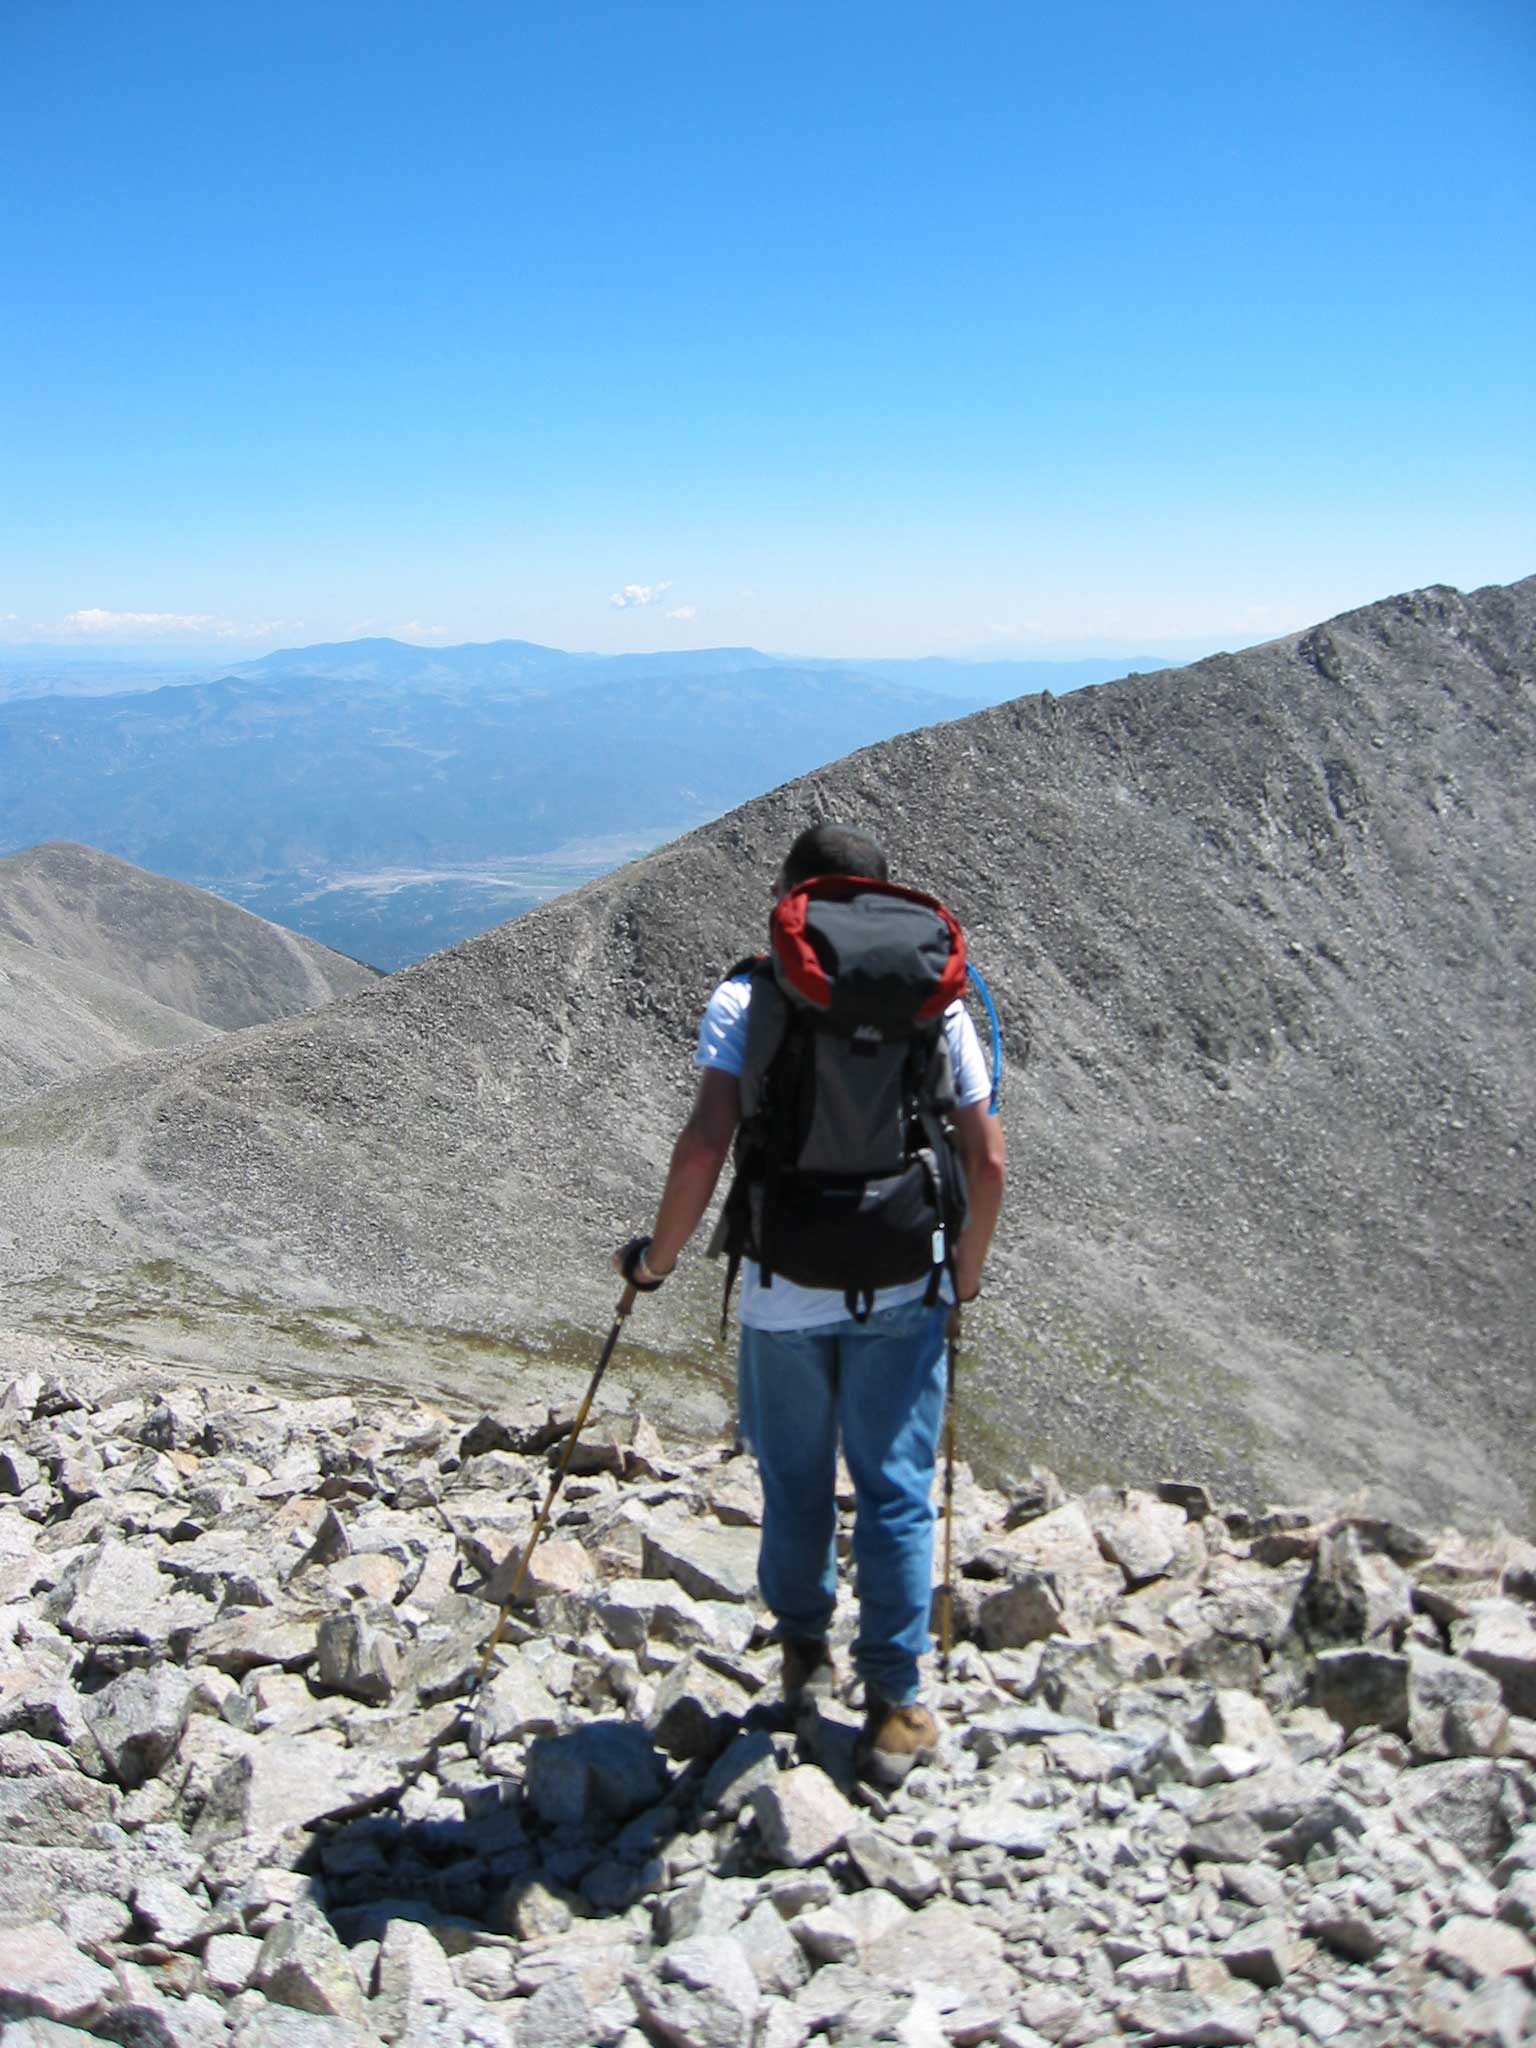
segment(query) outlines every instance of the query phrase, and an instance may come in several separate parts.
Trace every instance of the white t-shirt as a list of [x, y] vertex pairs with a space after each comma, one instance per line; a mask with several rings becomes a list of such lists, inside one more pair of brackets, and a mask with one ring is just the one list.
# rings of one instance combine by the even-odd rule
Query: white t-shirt
[[[805, 1287], [776, 1274], [770, 1287], [762, 1286], [756, 1263], [749, 1258], [742, 1261], [741, 1320], [744, 1326], [768, 1330], [803, 1329], [846, 1319], [849, 1313], [842, 1290]], [[721, 983], [710, 1000], [701, 1022], [694, 1064], [697, 1068], [739, 1076], [745, 1061], [751, 977], [744, 974]], [[945, 1011], [943, 1023], [950, 1050], [959, 1107], [967, 1107], [989, 1098], [991, 1084], [975, 1028], [962, 1003], [956, 1002]], [[876, 1291], [874, 1305], [877, 1310], [921, 1299], [927, 1288], [927, 1278]], [[942, 1298], [953, 1299], [946, 1275]]]

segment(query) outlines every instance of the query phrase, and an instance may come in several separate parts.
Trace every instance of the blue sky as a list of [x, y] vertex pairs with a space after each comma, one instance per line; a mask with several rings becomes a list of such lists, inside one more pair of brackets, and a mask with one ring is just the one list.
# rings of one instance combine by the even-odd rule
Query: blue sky
[[1182, 653], [1255, 640], [1425, 581], [1477, 585], [1535, 571], [1536, 15], [1525, 0], [1186, 0], [942, 6], [866, 0], [622, 4], [8, 0], [0, 13], [0, 639], [240, 651], [373, 632], [460, 640], [508, 635], [597, 650], [739, 643], [826, 654], [1123, 651]]

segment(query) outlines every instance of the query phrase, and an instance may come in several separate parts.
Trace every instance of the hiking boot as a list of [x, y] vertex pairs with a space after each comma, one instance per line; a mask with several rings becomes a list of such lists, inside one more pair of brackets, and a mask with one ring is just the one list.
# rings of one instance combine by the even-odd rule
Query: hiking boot
[[931, 1763], [938, 1753], [939, 1731], [932, 1714], [918, 1704], [893, 1705], [871, 1694], [854, 1759], [859, 1775], [876, 1785], [890, 1790], [900, 1784], [914, 1765]]
[[836, 1668], [829, 1645], [824, 1640], [806, 1639], [787, 1639], [782, 1644], [781, 1685], [784, 1702], [791, 1711], [797, 1712], [804, 1706], [818, 1706], [833, 1699], [836, 1680]]

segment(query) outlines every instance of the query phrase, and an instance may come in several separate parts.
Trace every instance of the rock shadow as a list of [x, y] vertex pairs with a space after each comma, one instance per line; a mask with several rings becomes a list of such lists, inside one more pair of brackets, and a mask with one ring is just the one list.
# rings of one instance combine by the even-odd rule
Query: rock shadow
[[785, 1759], [812, 1758], [851, 1789], [854, 1728], [833, 1718], [792, 1729], [776, 1702], [712, 1725], [695, 1754], [669, 1758], [645, 1725], [615, 1715], [533, 1741], [521, 1776], [493, 1776], [473, 1756], [441, 1768], [436, 1790], [409, 1782], [395, 1805], [318, 1826], [299, 1868], [320, 1883], [327, 1917], [345, 1945], [379, 1939], [390, 1920], [417, 1920], [450, 1939], [456, 1923], [464, 1941], [490, 1933], [525, 1941], [561, 1935], [578, 1919], [615, 1918], [689, 1874], [749, 1875], [763, 1867], [753, 1831], [732, 1827], [702, 1855], [667, 1858], [674, 1842], [743, 1815], [758, 1787], [775, 1782]]

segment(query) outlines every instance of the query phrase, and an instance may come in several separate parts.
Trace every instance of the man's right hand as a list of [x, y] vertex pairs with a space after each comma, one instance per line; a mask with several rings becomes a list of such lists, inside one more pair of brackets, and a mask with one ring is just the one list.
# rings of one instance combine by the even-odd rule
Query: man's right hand
[[613, 1255], [613, 1267], [627, 1282], [641, 1291], [657, 1291], [673, 1269], [657, 1272], [648, 1263], [646, 1255], [653, 1241], [650, 1235], [633, 1237]]

